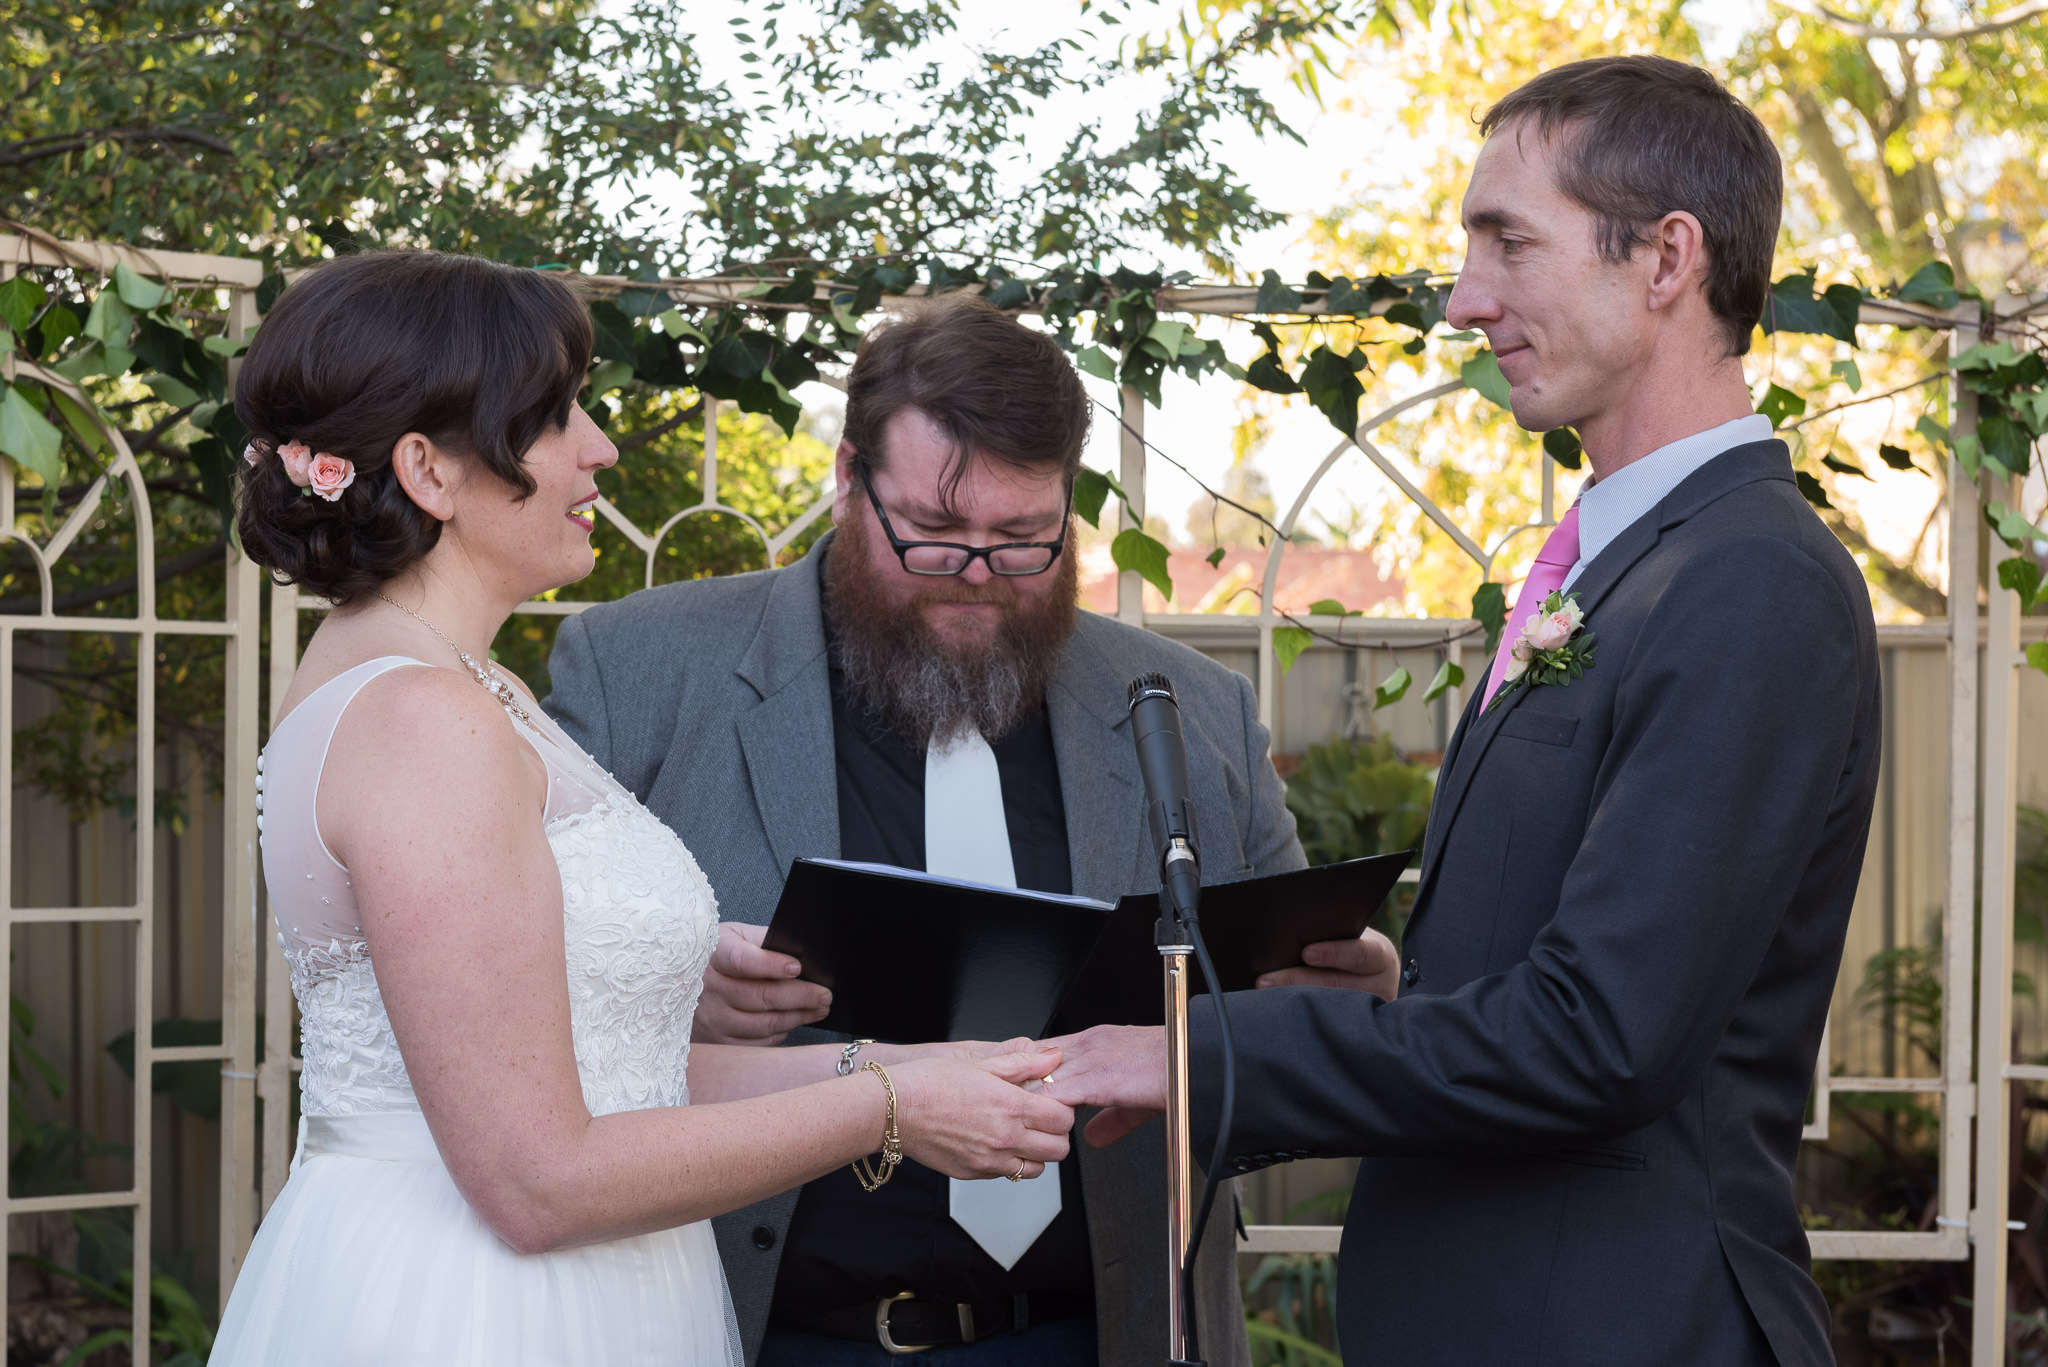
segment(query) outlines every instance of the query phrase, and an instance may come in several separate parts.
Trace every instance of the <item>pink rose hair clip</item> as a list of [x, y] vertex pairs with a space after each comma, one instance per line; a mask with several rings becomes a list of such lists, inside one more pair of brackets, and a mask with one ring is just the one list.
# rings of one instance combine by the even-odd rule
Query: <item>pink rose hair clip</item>
[[[275, 453], [282, 463], [289, 478], [294, 485], [329, 502], [337, 502], [343, 491], [354, 482], [355, 471], [351, 461], [325, 452], [315, 453], [302, 441], [293, 440], [276, 447]], [[244, 447], [243, 458], [252, 466], [260, 463], [262, 452], [254, 442]]]

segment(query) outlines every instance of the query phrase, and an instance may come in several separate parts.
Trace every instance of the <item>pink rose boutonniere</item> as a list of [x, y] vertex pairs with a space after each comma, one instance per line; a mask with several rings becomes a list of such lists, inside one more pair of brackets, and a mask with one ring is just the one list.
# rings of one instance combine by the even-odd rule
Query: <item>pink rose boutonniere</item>
[[1512, 648], [1501, 688], [1489, 704], [1489, 711], [1519, 688], [1550, 684], [1565, 687], [1589, 668], [1597, 645], [1595, 634], [1584, 629], [1584, 614], [1575, 596], [1552, 591], [1537, 611], [1526, 616]]
[[310, 487], [313, 493], [330, 502], [338, 501], [343, 490], [351, 485], [356, 475], [351, 461], [323, 452], [314, 456], [308, 469]]

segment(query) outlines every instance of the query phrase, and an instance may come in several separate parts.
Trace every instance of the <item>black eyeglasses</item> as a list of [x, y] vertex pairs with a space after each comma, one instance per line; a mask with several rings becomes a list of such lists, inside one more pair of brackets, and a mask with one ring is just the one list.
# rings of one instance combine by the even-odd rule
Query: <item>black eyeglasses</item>
[[921, 576], [944, 577], [960, 575], [977, 557], [983, 559], [994, 575], [1017, 577], [1037, 575], [1049, 570], [1063, 550], [1071, 501], [1071, 485], [1067, 492], [1067, 502], [1063, 506], [1060, 538], [1051, 542], [1007, 543], [982, 547], [939, 541], [905, 541], [897, 535], [870, 481], [865, 461], [855, 461], [855, 470], [895, 553], [908, 573]]

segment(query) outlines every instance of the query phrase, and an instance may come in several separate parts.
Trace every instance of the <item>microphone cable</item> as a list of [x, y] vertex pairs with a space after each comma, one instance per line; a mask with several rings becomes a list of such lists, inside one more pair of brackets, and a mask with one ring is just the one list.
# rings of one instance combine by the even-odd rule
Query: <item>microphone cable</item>
[[1203, 1196], [1191, 1226], [1191, 1238], [1182, 1269], [1189, 1361], [1202, 1362], [1199, 1344], [1197, 1304], [1195, 1297], [1195, 1263], [1221, 1181], [1220, 1173], [1228, 1153], [1236, 1098], [1236, 1061], [1233, 1037], [1220, 984], [1197, 919], [1190, 916], [1183, 921], [1215, 1007], [1222, 1060], [1222, 1095], [1216, 1140], [1205, 1173]]

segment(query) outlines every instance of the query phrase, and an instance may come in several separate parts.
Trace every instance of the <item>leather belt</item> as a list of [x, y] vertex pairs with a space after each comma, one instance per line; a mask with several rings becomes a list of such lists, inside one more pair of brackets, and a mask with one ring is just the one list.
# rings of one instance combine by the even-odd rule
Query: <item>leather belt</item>
[[1005, 1333], [1022, 1332], [1033, 1325], [1094, 1313], [1093, 1299], [1070, 1294], [1016, 1295], [1009, 1301], [970, 1303], [924, 1299], [906, 1291], [865, 1304], [791, 1316], [790, 1327], [831, 1336], [875, 1343], [891, 1354], [909, 1354], [941, 1347], [971, 1343]]

